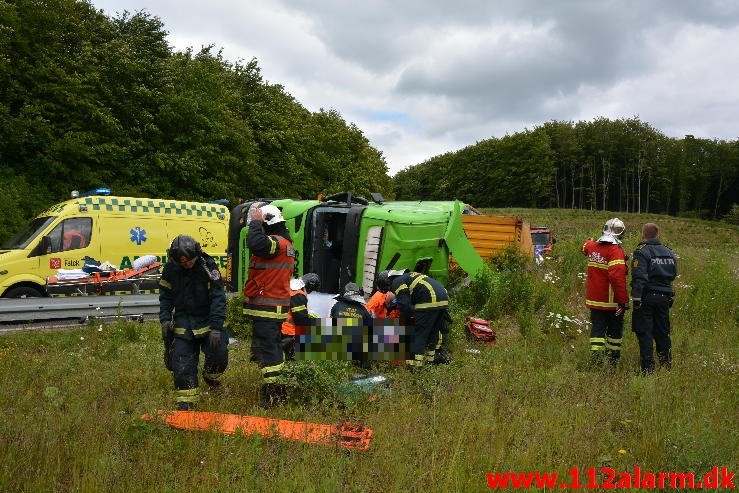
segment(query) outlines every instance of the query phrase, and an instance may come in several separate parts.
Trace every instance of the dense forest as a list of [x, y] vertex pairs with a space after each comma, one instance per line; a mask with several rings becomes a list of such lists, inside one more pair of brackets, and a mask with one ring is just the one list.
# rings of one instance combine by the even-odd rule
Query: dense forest
[[548, 122], [537, 128], [481, 142], [403, 170], [391, 179], [384, 157], [353, 123], [347, 123], [336, 110], [309, 111], [279, 85], [263, 80], [257, 60], [229, 62], [212, 46], [198, 50], [176, 51], [167, 43], [164, 22], [146, 12], [124, 13], [111, 19], [86, 0], [0, 0], [0, 244], [30, 218], [53, 203], [68, 198], [70, 190], [87, 190], [100, 185], [110, 187], [116, 195], [201, 200], [270, 197], [307, 198], [346, 190], [367, 197], [371, 191], [402, 199], [461, 199], [478, 206], [586, 208], [720, 218], [738, 202], [739, 143], [693, 138], [671, 139], [637, 119], [582, 122]]
[[689, 134], [681, 139], [669, 138], [637, 118], [614, 120], [600, 118], [590, 122], [549, 122], [533, 129], [499, 138], [491, 138], [457, 151], [438, 156], [399, 172], [394, 179], [398, 199], [440, 199], [453, 196], [481, 207], [567, 208], [668, 214], [716, 219], [723, 217], [739, 200], [739, 139], [730, 142], [697, 138]]
[[104, 184], [118, 195], [203, 200], [244, 197], [309, 197], [348, 189], [367, 197], [372, 190], [389, 193], [391, 185], [385, 160], [355, 125], [346, 123], [336, 110], [308, 111], [280, 86], [263, 81], [256, 59], [245, 63], [230, 63], [211, 47], [198, 51], [175, 52], [166, 41], [167, 32], [161, 20], [142, 12], [110, 18], [83, 0], [0, 0], [0, 215], [0, 241], [50, 204], [68, 198], [71, 190], [84, 191]]

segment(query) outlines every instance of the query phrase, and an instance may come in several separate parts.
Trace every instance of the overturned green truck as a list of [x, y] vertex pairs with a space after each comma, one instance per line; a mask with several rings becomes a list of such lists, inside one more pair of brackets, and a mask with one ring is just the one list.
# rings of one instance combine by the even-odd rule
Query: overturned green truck
[[321, 277], [321, 292], [338, 293], [347, 282], [356, 282], [367, 295], [372, 292], [377, 274], [384, 269], [408, 269], [428, 274], [446, 284], [449, 278], [450, 265], [457, 265], [473, 277], [483, 268], [485, 259], [495, 252], [512, 244], [523, 253], [533, 256], [528, 224], [513, 216], [490, 216], [468, 213], [475, 210], [458, 201], [385, 201], [375, 193], [372, 201], [344, 192], [318, 200], [258, 199], [242, 203], [232, 209], [229, 231], [226, 281], [230, 290], [239, 292], [247, 279], [249, 252], [246, 246], [246, 221], [249, 209], [256, 202], [268, 202], [281, 209], [297, 253], [295, 275], [299, 276], [309, 272], [316, 272]]

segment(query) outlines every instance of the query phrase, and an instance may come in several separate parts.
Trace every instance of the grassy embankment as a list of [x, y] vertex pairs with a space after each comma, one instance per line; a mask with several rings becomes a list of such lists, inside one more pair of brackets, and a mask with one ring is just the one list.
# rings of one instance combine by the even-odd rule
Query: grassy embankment
[[[727, 466], [735, 472], [739, 463], [739, 346], [737, 336], [739, 288], [739, 235], [736, 227], [694, 220], [627, 214], [621, 216], [629, 227], [623, 243], [628, 254], [637, 245], [639, 225], [652, 219], [662, 227], [661, 237], [680, 257], [673, 319], [674, 368], [646, 377], [637, 376], [638, 351], [628, 312], [622, 362], [615, 371], [588, 369], [588, 314], [583, 305], [584, 258], [577, 249], [585, 237], [597, 235], [608, 213], [575, 211], [496, 210], [554, 228], [558, 239], [553, 257], [540, 266], [523, 271], [504, 263], [500, 272], [483, 286], [463, 291], [454, 299], [453, 365], [410, 376], [403, 368], [381, 367], [394, 381], [391, 394], [370, 402], [345, 399], [328, 391], [337, 374], [352, 371], [336, 364], [300, 368], [306, 380], [295, 390], [305, 395], [307, 381], [315, 385], [315, 402], [264, 412], [256, 409], [259, 373], [248, 360], [248, 343], [240, 341], [231, 348], [231, 365], [225, 377], [224, 392], [202, 398], [200, 409], [328, 423], [360, 420], [376, 432], [370, 451], [358, 452], [267, 438], [181, 432], [139, 420], [141, 414], [172, 406], [171, 376], [162, 366], [158, 324], [123, 323], [88, 327], [73, 331], [21, 333], [0, 337], [0, 402], [5, 413], [0, 423], [0, 491], [487, 491], [486, 472], [558, 472], [567, 479], [570, 468], [581, 468], [581, 483], [586, 484], [585, 468], [610, 465], [617, 471], [692, 471], [701, 476], [713, 466]], [[469, 313], [491, 318], [499, 338], [497, 345], [481, 346], [465, 340], [461, 319]], [[479, 355], [464, 352], [471, 347], [482, 350]]]

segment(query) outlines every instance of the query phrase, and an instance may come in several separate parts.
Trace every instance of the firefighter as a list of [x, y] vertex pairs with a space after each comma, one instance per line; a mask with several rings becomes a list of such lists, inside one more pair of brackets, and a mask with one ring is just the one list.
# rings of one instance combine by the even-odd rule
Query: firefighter
[[626, 289], [627, 265], [620, 238], [626, 229], [624, 223], [619, 218], [612, 218], [605, 223], [602, 234], [595, 242], [591, 238], [585, 241], [581, 248], [582, 253], [588, 257], [587, 270], [586, 305], [590, 310], [591, 327], [590, 340], [591, 361], [596, 365], [601, 363], [606, 359], [613, 366], [620, 360], [623, 333], [624, 313], [628, 308], [628, 295]]
[[336, 295], [336, 301], [329, 312], [336, 326], [341, 326], [343, 335], [350, 337], [349, 351], [352, 355], [352, 361], [363, 369], [371, 369], [371, 355], [364, 350], [365, 342], [368, 348], [371, 340], [373, 319], [371, 313], [367, 310], [362, 292], [357, 283], [349, 282], [345, 286], [341, 295]]
[[395, 295], [397, 304], [401, 314], [401, 320], [407, 321], [414, 320], [414, 330], [410, 345], [410, 354], [405, 364], [412, 370], [419, 368], [426, 364], [444, 363], [449, 361], [443, 361], [436, 357], [437, 348], [441, 349], [443, 337], [442, 333], [448, 333], [448, 310], [449, 298], [446, 290], [443, 285], [436, 280], [426, 275], [417, 272], [392, 270], [379, 272], [377, 283], [379, 289], [384, 292], [392, 291]]
[[160, 282], [160, 307], [159, 316], [165, 348], [164, 358], [167, 369], [173, 372], [177, 410], [187, 410], [195, 408], [198, 396], [198, 374], [199, 353], [203, 352], [205, 359], [202, 375], [205, 382], [210, 388], [220, 387], [220, 379], [228, 364], [228, 332], [224, 326], [226, 306], [226, 299], [222, 279], [215, 261], [202, 251], [200, 244], [191, 236], [179, 235], [172, 242], [168, 251], [168, 260], [163, 269]]
[[391, 292], [384, 293], [378, 289], [370, 298], [366, 304], [366, 307], [375, 318], [399, 318], [400, 314], [395, 301], [395, 295]]
[[653, 342], [655, 346], [660, 365], [668, 369], [671, 364], [671, 347], [669, 311], [673, 303], [674, 295], [672, 284], [677, 275], [677, 262], [672, 250], [663, 245], [658, 238], [658, 226], [653, 223], [645, 223], [642, 228], [642, 241], [635, 250], [632, 261], [631, 294], [634, 310], [632, 316], [632, 329], [636, 334], [639, 343], [641, 372], [646, 374], [654, 371]]
[[290, 281], [290, 310], [288, 313], [286, 321], [282, 323], [281, 332], [282, 336], [281, 343], [282, 348], [285, 355], [285, 359], [291, 361], [295, 359], [294, 355], [295, 351], [295, 338], [298, 327], [305, 327], [312, 324], [312, 319], [316, 317], [308, 312], [308, 300], [307, 295], [314, 291], [318, 290], [320, 286], [320, 279], [318, 275], [314, 273], [308, 273], [301, 277]]
[[243, 291], [245, 296], [244, 313], [252, 319], [253, 331], [251, 350], [251, 360], [256, 362], [261, 370], [263, 380], [259, 405], [263, 408], [268, 408], [286, 401], [285, 387], [277, 383], [283, 367], [284, 357], [281, 342], [281, 327], [286, 318], [290, 308], [290, 280], [293, 276], [295, 252], [281, 212], [275, 205], [253, 204], [249, 212], [249, 227], [247, 245], [251, 253], [248, 275]]

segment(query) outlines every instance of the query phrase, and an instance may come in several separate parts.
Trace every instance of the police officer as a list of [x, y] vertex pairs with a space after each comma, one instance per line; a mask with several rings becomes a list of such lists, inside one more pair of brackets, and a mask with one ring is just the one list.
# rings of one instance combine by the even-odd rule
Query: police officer
[[317, 316], [311, 316], [308, 310], [308, 300], [307, 295], [320, 288], [320, 279], [318, 275], [314, 273], [308, 273], [301, 277], [290, 281], [290, 311], [288, 312], [287, 319], [282, 324], [281, 332], [282, 334], [281, 345], [285, 355], [285, 359], [291, 361], [295, 359], [294, 355], [295, 351], [295, 337], [298, 331], [298, 327], [306, 327], [311, 325], [313, 320]]
[[244, 314], [252, 318], [253, 332], [251, 348], [251, 359], [256, 362], [261, 370], [263, 382], [259, 407], [268, 408], [286, 401], [286, 389], [277, 383], [284, 364], [284, 357], [281, 342], [281, 328], [290, 309], [290, 280], [293, 276], [295, 253], [282, 213], [275, 205], [267, 205], [253, 204], [249, 212], [249, 226], [247, 246], [251, 253], [248, 275], [248, 279], [243, 288], [245, 297]]
[[619, 237], [625, 232], [625, 224], [619, 218], [612, 218], [605, 223], [602, 234], [596, 242], [588, 238], [580, 249], [588, 258], [587, 269], [586, 305], [590, 310], [591, 327], [590, 340], [591, 361], [599, 365], [607, 355], [609, 364], [615, 365], [620, 358], [624, 323], [623, 314], [628, 308], [628, 294], [626, 288], [626, 277], [627, 273], [626, 260]]
[[204, 353], [205, 361], [202, 376], [208, 387], [215, 388], [220, 385], [220, 379], [228, 364], [228, 333], [224, 327], [226, 304], [226, 299], [220, 272], [214, 260], [202, 251], [200, 244], [191, 236], [179, 235], [172, 242], [168, 251], [168, 261], [164, 266], [160, 282], [160, 308], [159, 317], [162, 327], [162, 336], [165, 343], [165, 365], [173, 373], [177, 410], [187, 410], [195, 408], [198, 396], [198, 367], [200, 350]]
[[669, 310], [673, 303], [674, 294], [672, 283], [677, 275], [677, 264], [675, 256], [671, 250], [663, 245], [658, 238], [658, 226], [653, 223], [645, 223], [642, 228], [642, 241], [634, 251], [632, 262], [631, 297], [633, 302], [632, 329], [636, 334], [639, 343], [641, 370], [644, 374], [654, 372], [653, 344], [655, 345], [658, 358], [661, 366], [669, 368], [671, 364], [671, 347]]
[[396, 302], [403, 320], [407, 322], [414, 318], [414, 330], [410, 345], [410, 354], [405, 363], [412, 371], [426, 364], [435, 364], [436, 349], [440, 347], [442, 331], [447, 331], [449, 295], [443, 285], [436, 280], [426, 275], [416, 272], [391, 270], [379, 272], [377, 283], [378, 287], [382, 292], [392, 291], [396, 296]]

